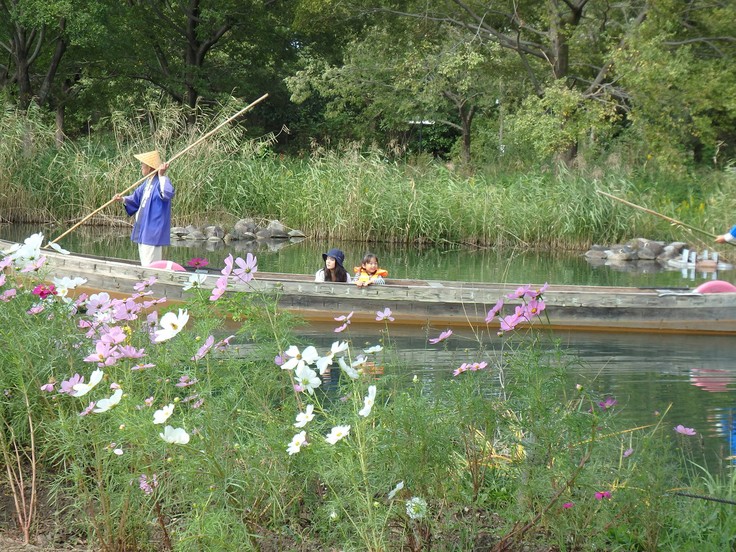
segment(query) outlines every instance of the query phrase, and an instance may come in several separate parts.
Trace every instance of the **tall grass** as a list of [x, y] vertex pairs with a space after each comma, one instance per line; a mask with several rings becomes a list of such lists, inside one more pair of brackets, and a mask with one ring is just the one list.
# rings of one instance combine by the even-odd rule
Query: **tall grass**
[[[610, 243], [638, 236], [665, 240], [686, 239], [681, 229], [670, 227], [666, 222], [617, 203], [596, 193], [598, 188], [710, 232], [723, 232], [736, 205], [736, 175], [728, 172], [671, 176], [626, 166], [621, 160], [603, 168], [514, 170], [480, 169], [470, 175], [424, 159], [391, 161], [383, 153], [355, 145], [336, 151], [315, 151], [307, 158], [279, 156], [272, 151], [273, 136], [251, 141], [243, 127], [235, 125], [224, 129], [175, 163], [169, 173], [177, 189], [174, 210], [174, 224], [213, 223], [228, 225], [240, 218], [279, 219], [291, 228], [298, 228], [315, 237], [356, 241], [439, 242], [551, 248], [580, 248], [593, 242]], [[170, 158], [234, 111], [226, 106], [218, 113], [200, 117], [200, 125], [191, 129], [181, 126], [182, 114], [172, 106], [156, 105], [134, 117], [114, 112], [106, 123], [113, 131], [69, 142], [56, 150], [52, 125], [44, 123], [39, 113], [21, 114], [6, 109], [0, 120], [0, 185], [0, 211], [4, 219], [18, 221], [55, 221], [62, 226], [81, 219], [139, 178], [139, 169], [131, 154], [157, 148]], [[97, 224], [113, 224], [123, 216], [116, 203], [90, 222]]]

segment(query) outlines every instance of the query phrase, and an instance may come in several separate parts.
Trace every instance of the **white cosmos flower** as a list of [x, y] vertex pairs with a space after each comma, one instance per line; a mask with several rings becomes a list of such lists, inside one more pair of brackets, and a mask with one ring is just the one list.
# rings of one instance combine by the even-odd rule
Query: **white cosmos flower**
[[188, 311], [180, 309], [178, 315], [173, 312], [168, 312], [161, 317], [160, 323], [161, 329], [155, 331], [155, 335], [154, 342], [159, 343], [171, 339], [181, 331], [187, 323], [189, 319]]
[[324, 374], [327, 369], [333, 362], [333, 357], [337, 354], [348, 350], [349, 346], [346, 341], [340, 342], [337, 341], [332, 343], [331, 349], [329, 353], [323, 357], [320, 357], [316, 362], [317, 367], [319, 371], [320, 375], [325, 375]]
[[306, 411], [298, 413], [296, 417], [296, 423], [293, 425], [298, 428], [303, 427], [314, 418], [313, 409], [314, 411], [314, 404], [310, 404], [306, 406]]
[[311, 394], [313, 394], [315, 388], [319, 387], [322, 382], [315, 371], [305, 365], [297, 367], [294, 375], [298, 384]]
[[170, 403], [169, 405], [162, 408], [162, 409], [154, 411], [154, 417], [153, 424], [161, 424], [165, 422], [173, 413], [175, 407], [174, 403]]
[[205, 283], [207, 279], [207, 274], [202, 274], [194, 273], [189, 276], [187, 283], [183, 287], [183, 292], [193, 288], [199, 288]]
[[368, 354], [375, 353], [379, 352], [383, 350], [383, 347], [380, 345], [376, 345], [371, 347], [370, 348], [364, 349], [364, 353]]
[[46, 245], [59, 253], [63, 255], [69, 255], [70, 253], [69, 251], [62, 248], [61, 246], [54, 242], [50, 242]]
[[364, 399], [364, 407], [357, 413], [361, 416], [366, 417], [370, 414], [375, 401], [376, 391], [376, 385], [371, 385], [368, 389], [368, 395]]
[[349, 425], [344, 425], [342, 426], [336, 426], [332, 428], [330, 433], [325, 437], [326, 441], [330, 444], [336, 444], [340, 440], [346, 437], [349, 433], [351, 426]]
[[120, 388], [116, 389], [111, 397], [102, 399], [97, 402], [95, 407], [93, 410], [94, 413], [100, 413], [108, 411], [119, 403], [121, 399], [124, 391]]
[[100, 382], [104, 374], [103, 370], [97, 369], [91, 374], [90, 379], [88, 383], [78, 383], [73, 386], [73, 391], [72, 396], [79, 397], [86, 395], [92, 389]]
[[79, 277], [72, 278], [65, 276], [61, 278], [56, 277], [52, 280], [59, 296], [63, 297], [67, 296], [69, 290], [73, 290], [78, 286], [86, 283], [87, 279]]
[[159, 433], [160, 437], [167, 442], [173, 444], [179, 444], [184, 445], [188, 443], [190, 439], [189, 434], [182, 428], [173, 428], [172, 426], [166, 425], [163, 433]]
[[306, 441], [306, 431], [302, 431], [293, 437], [287, 449], [288, 454], [292, 455], [300, 452], [302, 446], [306, 446], [308, 444]]
[[298, 347], [294, 346], [290, 346], [285, 352], [285, 356], [290, 357], [285, 363], [281, 365], [281, 369], [286, 370], [293, 370], [299, 367], [302, 367], [313, 364], [318, 360], [319, 356], [315, 347], [313, 346], [309, 346], [302, 352], [299, 351]]
[[25, 239], [24, 244], [21, 245], [15, 244], [6, 252], [14, 262], [15, 266], [19, 268], [39, 258], [42, 255], [40, 249], [43, 242], [43, 233], [36, 233]]
[[342, 370], [352, 379], [359, 379], [359, 373], [353, 368], [347, 364], [343, 357], [338, 358], [338, 363]]
[[388, 497], [389, 500], [392, 500], [398, 492], [404, 488], [404, 481], [400, 481], [394, 488], [393, 490], [389, 492]]

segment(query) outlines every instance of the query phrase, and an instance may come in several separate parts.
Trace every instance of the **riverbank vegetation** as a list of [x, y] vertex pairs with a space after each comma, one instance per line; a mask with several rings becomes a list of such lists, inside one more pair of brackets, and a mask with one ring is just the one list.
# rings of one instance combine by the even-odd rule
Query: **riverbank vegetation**
[[[681, 229], [595, 193], [600, 189], [716, 234], [728, 225], [733, 210], [736, 175], [730, 171], [696, 170], [666, 172], [647, 168], [646, 157], [633, 152], [610, 153], [595, 166], [571, 168], [556, 164], [526, 163], [522, 169], [507, 161], [471, 172], [423, 155], [391, 157], [376, 148], [355, 144], [336, 150], [315, 149], [306, 157], [275, 154], [274, 137], [252, 142], [236, 127], [227, 129], [177, 161], [171, 172], [177, 188], [174, 222], [179, 225], [201, 222], [229, 224], [242, 217], [277, 219], [312, 236], [341, 240], [439, 243], [581, 249], [592, 242], [612, 243], [638, 236], [665, 240], [690, 239]], [[63, 228], [87, 215], [140, 178], [132, 153], [146, 149], [150, 135], [171, 156], [230, 114], [226, 107], [205, 126], [187, 131], [181, 124], [181, 109], [156, 106], [157, 125], [150, 125], [147, 116], [131, 120], [116, 112], [111, 119], [114, 131], [107, 142], [94, 136], [55, 146], [53, 126], [22, 112], [6, 111], [0, 119], [0, 178], [4, 183], [0, 209], [4, 220], [23, 222], [55, 221]], [[114, 224], [124, 217], [116, 203], [89, 221], [96, 224]]]
[[[454, 376], [429, 382], [412, 376], [411, 366], [400, 366], [391, 339], [393, 316], [388, 308], [376, 313], [374, 342], [356, 344], [350, 339], [350, 312], [336, 318], [333, 346], [325, 351], [294, 339], [291, 319], [275, 308], [273, 298], [252, 294], [229, 295], [227, 281], [257, 278], [257, 259], [231, 260], [214, 290], [203, 289], [193, 273], [189, 301], [173, 306], [153, 299], [154, 278], [138, 283], [127, 299], [76, 295], [74, 275], [45, 284], [36, 239], [4, 260], [0, 286], [0, 334], [7, 345], [0, 353], [0, 446], [19, 534], [31, 542], [37, 535], [39, 502], [56, 512], [48, 539], [86, 543], [99, 550], [486, 550], [665, 550], [730, 548], [735, 528], [731, 512], [734, 478], [696, 463], [701, 454], [697, 430], [680, 425], [665, 407], [641, 427], [621, 427], [616, 414], [621, 407], [614, 396], [591, 394], [589, 382], [570, 382], [564, 375], [571, 358], [534, 329], [543, 323], [543, 291], [523, 287], [491, 309], [486, 331], [480, 332], [477, 362], [444, 368]], [[428, 340], [427, 348], [440, 348], [453, 337], [450, 330]]]

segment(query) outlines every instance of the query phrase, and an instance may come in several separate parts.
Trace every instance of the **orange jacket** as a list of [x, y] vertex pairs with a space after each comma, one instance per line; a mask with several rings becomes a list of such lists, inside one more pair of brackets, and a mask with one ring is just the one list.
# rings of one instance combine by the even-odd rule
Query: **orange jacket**
[[370, 275], [361, 267], [355, 267], [354, 270], [356, 274], [353, 280], [354, 282], [358, 281], [365, 282], [371, 282], [375, 280], [379, 277], [384, 278], [388, 276], [388, 271], [384, 269], [378, 268], [374, 274]]

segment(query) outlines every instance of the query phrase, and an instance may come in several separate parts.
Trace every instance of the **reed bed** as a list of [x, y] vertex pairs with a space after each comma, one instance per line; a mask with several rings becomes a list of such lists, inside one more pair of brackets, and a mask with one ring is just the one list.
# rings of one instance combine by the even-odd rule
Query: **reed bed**
[[[383, 153], [355, 145], [336, 151], [317, 151], [305, 157], [279, 155], [273, 152], [274, 136], [250, 140], [244, 127], [228, 127], [171, 166], [170, 174], [177, 189], [174, 211], [174, 224], [203, 223], [228, 225], [240, 218], [277, 219], [314, 237], [340, 240], [415, 243], [442, 243], [570, 249], [644, 236], [655, 239], [684, 239], [680, 230], [656, 218], [617, 204], [595, 192], [598, 188], [709, 231], [723, 231], [736, 204], [733, 193], [736, 181], [733, 173], [709, 173], [697, 180], [692, 176], [671, 177], [649, 172], [638, 174], [629, 167], [570, 171], [538, 168], [530, 171], [477, 170], [471, 175], [445, 167], [442, 163], [387, 159]], [[103, 137], [68, 141], [57, 150], [53, 140], [53, 129], [32, 112], [26, 118], [6, 109], [0, 122], [4, 139], [0, 147], [0, 214], [11, 221], [54, 221], [63, 226], [81, 219], [139, 178], [139, 168], [132, 155], [155, 147], [170, 157], [227, 116], [227, 107], [190, 130], [180, 125], [177, 109], [159, 107], [154, 121], [147, 112], [132, 118], [113, 113], [108, 122], [112, 130]], [[114, 224], [123, 214], [115, 204], [92, 221], [97, 224]]]

